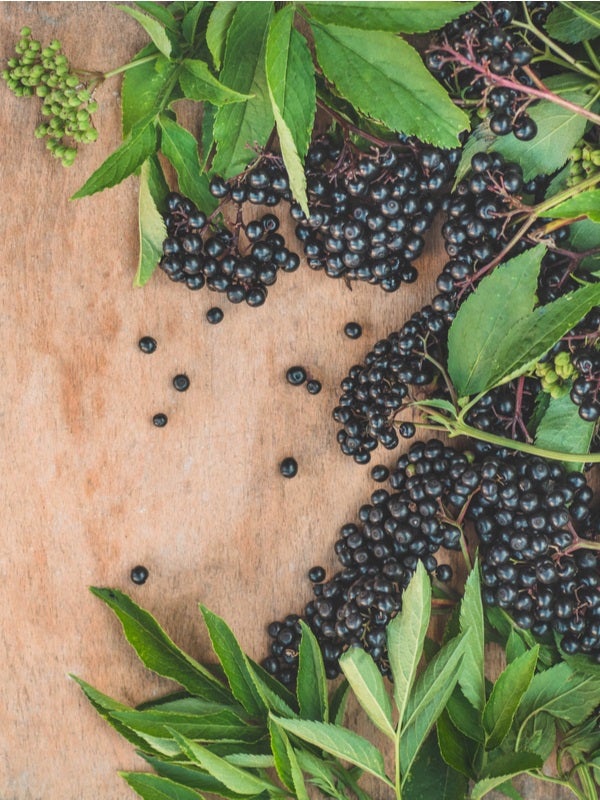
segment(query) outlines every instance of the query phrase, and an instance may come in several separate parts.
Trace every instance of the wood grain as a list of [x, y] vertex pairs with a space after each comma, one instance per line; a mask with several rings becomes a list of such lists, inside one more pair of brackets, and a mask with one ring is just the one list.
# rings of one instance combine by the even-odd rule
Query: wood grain
[[[305, 572], [316, 562], [335, 569], [333, 543], [340, 525], [351, 519], [375, 487], [367, 467], [359, 467], [339, 452], [332, 415], [341, 379], [375, 341], [400, 325], [431, 297], [434, 277], [445, 257], [439, 240], [430, 240], [417, 284], [392, 296], [362, 284], [352, 290], [306, 268], [280, 279], [262, 309], [228, 306], [220, 326], [208, 326], [204, 313], [216, 300], [209, 292], [191, 293], [157, 273], [145, 289], [132, 288], [137, 256], [137, 187], [134, 179], [92, 198], [72, 202], [68, 199], [119, 142], [119, 80], [99, 87], [98, 144], [82, 148], [75, 166], [65, 171], [33, 136], [39, 109], [36, 101], [18, 100], [0, 86], [2, 191], [0, 198], [2, 370], [0, 433], [4, 453], [2, 487], [4, 527], [0, 567], [1, 646], [0, 793], [2, 800], [120, 800], [133, 797], [116, 770], [142, 769], [145, 763], [92, 710], [69, 675], [73, 673], [128, 704], [165, 694], [170, 685], [144, 670], [126, 643], [114, 618], [87, 590], [90, 585], [120, 587], [153, 613], [179, 644], [201, 661], [208, 648], [196, 606], [200, 601], [228, 619], [246, 649], [256, 658], [265, 656], [267, 622], [301, 608], [311, 595]], [[44, 42], [59, 37], [73, 64], [104, 71], [126, 62], [146, 40], [136, 24], [111, 3], [0, 3], [0, 53], [7, 56], [24, 23]], [[325, 387], [317, 397], [287, 384], [283, 376], [291, 364], [304, 364]], [[278, 462], [289, 454], [299, 461], [299, 475], [292, 481], [278, 475]], [[146, 564], [151, 576], [143, 587], [133, 586], [128, 575], [135, 564]], [[343, 325], [351, 319], [363, 324], [364, 338], [353, 342], [343, 335]], [[187, 372], [192, 385], [186, 393], [176, 393], [170, 382], [177, 372]], [[136, 344], [145, 333], [158, 339], [158, 351], [149, 357]], [[151, 416], [161, 410], [170, 416], [165, 429], [153, 428]], [[391, 464], [399, 453], [387, 454], [383, 461]], [[560, 796], [544, 789], [546, 800]], [[526, 797], [542, 797], [532, 787]]]

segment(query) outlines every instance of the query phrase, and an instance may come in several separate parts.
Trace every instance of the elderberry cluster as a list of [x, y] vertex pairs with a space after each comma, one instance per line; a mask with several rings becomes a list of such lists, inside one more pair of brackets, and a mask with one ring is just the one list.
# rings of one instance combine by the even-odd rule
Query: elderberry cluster
[[423, 251], [425, 232], [429, 229], [440, 204], [441, 193], [452, 176], [459, 157], [459, 150], [446, 151], [424, 146], [403, 137], [403, 152], [387, 149], [369, 154], [356, 152], [346, 142], [342, 147], [329, 137], [322, 137], [311, 144], [306, 160], [307, 191], [310, 213], [308, 219], [298, 204], [293, 204], [290, 211], [296, 223], [296, 235], [302, 244], [310, 268], [324, 271], [329, 277], [363, 281], [378, 285], [387, 292], [396, 291], [402, 283], [412, 283], [418, 278], [414, 262]]
[[36, 138], [47, 138], [47, 149], [66, 166], [72, 166], [77, 153], [77, 143], [88, 143], [96, 141], [98, 134], [91, 121], [91, 115], [98, 107], [79, 75], [72, 70], [58, 40], [54, 40], [44, 49], [38, 40], [32, 38], [30, 28], [24, 27], [20, 31], [21, 37], [15, 47], [16, 55], [8, 60], [7, 68], [2, 73], [2, 77], [16, 96], [21, 97], [37, 96], [42, 99], [41, 114], [47, 119], [35, 129]]
[[[457, 550], [466, 545], [463, 530], [464, 520], [473, 521], [479, 544], [484, 604], [503, 607], [521, 628], [548, 642], [557, 633], [564, 652], [588, 654], [600, 663], [600, 583], [598, 550], [600, 526], [590, 511], [592, 492], [583, 476], [536, 457], [485, 448], [479, 456], [460, 452], [435, 440], [414, 443], [389, 474], [389, 489], [378, 489], [358, 512], [358, 521], [344, 524], [334, 548], [343, 568], [327, 580], [324, 568], [315, 566], [309, 573], [314, 598], [306, 604], [303, 616], [320, 644], [329, 678], [339, 675], [338, 659], [348, 646], [359, 645], [369, 652], [384, 675], [390, 674], [384, 640], [387, 623], [401, 610], [403, 593], [420, 559], [431, 576], [444, 583], [452, 578], [452, 569], [435, 557], [440, 549]], [[266, 669], [285, 684], [295, 683], [301, 630], [299, 614], [269, 624], [270, 654], [262, 661]]]
[[[268, 213], [243, 224], [238, 213], [238, 221], [231, 229], [224, 225], [213, 224], [190, 200], [177, 193], [171, 193], [167, 199], [169, 213], [165, 219], [168, 235], [163, 244], [163, 254], [159, 266], [173, 281], [185, 283], [188, 289], [199, 290], [206, 285], [210, 290], [225, 294], [231, 303], [245, 302], [252, 307], [260, 306], [266, 301], [268, 287], [274, 284], [280, 271], [291, 272], [298, 268], [300, 261], [297, 255], [286, 248], [284, 239], [278, 232], [280, 222], [276, 215]], [[245, 239], [245, 245], [240, 240], [241, 234]]]
[[[476, 101], [489, 116], [489, 127], [496, 136], [503, 136], [512, 132], [516, 138], [527, 142], [537, 135], [537, 125], [527, 112], [530, 101], [524, 88], [533, 86], [539, 75], [531, 63], [535, 51], [521, 31], [513, 25], [522, 12], [519, 4], [485, 2], [448, 24], [434, 41], [426, 56], [426, 63], [432, 74], [442, 81], [452, 93], [470, 101]], [[550, 9], [551, 3], [530, 3], [529, 13], [540, 23]]]

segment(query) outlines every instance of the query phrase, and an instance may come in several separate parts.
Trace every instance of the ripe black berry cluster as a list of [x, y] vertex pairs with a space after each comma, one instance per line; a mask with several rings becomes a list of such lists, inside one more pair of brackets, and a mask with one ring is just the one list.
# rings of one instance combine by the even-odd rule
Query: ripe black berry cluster
[[[504, 608], [520, 627], [549, 642], [556, 633], [565, 652], [588, 654], [600, 663], [600, 523], [589, 510], [593, 494], [583, 474], [565, 472], [562, 466], [536, 457], [491, 449], [482, 456], [459, 452], [435, 440], [414, 443], [389, 474], [389, 489], [378, 489], [359, 511], [357, 522], [344, 524], [334, 548], [343, 568], [326, 581], [325, 569], [316, 566], [308, 573], [313, 586], [313, 599], [305, 606], [304, 617], [320, 643], [329, 678], [339, 675], [338, 659], [347, 647], [358, 644], [371, 654], [383, 674], [389, 674], [385, 643], [385, 627], [402, 607], [402, 595], [420, 559], [437, 581], [449, 581], [453, 570], [435, 556], [441, 548], [454, 551], [466, 546], [463, 529], [466, 520], [473, 522], [480, 549], [484, 604]], [[270, 653], [262, 664], [283, 683], [294, 684], [301, 629], [298, 614], [270, 624]]]
[[[426, 57], [427, 66], [436, 77], [446, 84], [450, 91], [469, 101], [476, 101], [489, 116], [489, 127], [496, 136], [503, 136], [512, 132], [516, 138], [527, 142], [537, 135], [537, 126], [527, 112], [531, 100], [523, 89], [534, 85], [539, 76], [531, 63], [535, 51], [523, 34], [513, 23], [522, 13], [520, 4], [485, 2], [446, 26], [434, 41]], [[535, 3], [527, 10], [539, 21], [549, 10], [549, 3]]]
[[[223, 225], [216, 225], [188, 199], [177, 193], [171, 193], [167, 199], [169, 212], [166, 218], [168, 237], [164, 242], [160, 267], [173, 281], [185, 283], [188, 289], [199, 290], [206, 285], [210, 290], [225, 294], [230, 303], [244, 302], [253, 307], [261, 306], [266, 300], [268, 287], [274, 284], [280, 271], [291, 272], [299, 267], [299, 257], [286, 248], [284, 238], [278, 233], [279, 219], [273, 214], [268, 213], [243, 225], [240, 213], [237, 222], [231, 229]], [[240, 240], [243, 234], [245, 244]]]
[[296, 234], [302, 244], [310, 268], [324, 271], [329, 277], [363, 281], [378, 285], [387, 292], [396, 291], [402, 283], [413, 283], [417, 277], [417, 270], [413, 263], [424, 250], [424, 237], [439, 206], [442, 193], [453, 173], [459, 157], [459, 150], [445, 151], [421, 145], [405, 138], [401, 151], [386, 149], [369, 154], [356, 152], [347, 142], [341, 145], [329, 137], [324, 137], [312, 143], [306, 159], [307, 190], [310, 212], [308, 219], [298, 204], [291, 206], [292, 218], [297, 221]]
[[21, 28], [21, 38], [15, 47], [16, 55], [8, 60], [7, 68], [2, 72], [2, 76], [13, 93], [21, 97], [36, 96], [42, 99], [41, 114], [47, 119], [35, 129], [36, 138], [47, 138], [47, 149], [66, 166], [72, 166], [77, 153], [77, 143], [88, 143], [96, 141], [98, 134], [92, 123], [91, 115], [98, 107], [80, 76], [72, 70], [58, 40], [54, 40], [44, 49], [38, 40], [32, 38], [30, 28]]

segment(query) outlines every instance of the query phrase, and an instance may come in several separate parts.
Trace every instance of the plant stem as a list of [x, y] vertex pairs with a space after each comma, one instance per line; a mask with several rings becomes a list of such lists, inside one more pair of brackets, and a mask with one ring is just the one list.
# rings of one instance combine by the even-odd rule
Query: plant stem
[[159, 52], [130, 62], [112, 70], [104, 73], [102, 77], [104, 80], [115, 76], [128, 70], [136, 67], [142, 64], [156, 60], [161, 55]]
[[[547, 782], [563, 786], [571, 790], [578, 800], [590, 800], [590, 798], [583, 794], [569, 782], [547, 775], [541, 771], [532, 771], [527, 773], [534, 777]], [[597, 800], [594, 796], [591, 800]]]
[[598, 72], [600, 72], [600, 61], [593, 48], [588, 40], [587, 40], [582, 43], [590, 60]]

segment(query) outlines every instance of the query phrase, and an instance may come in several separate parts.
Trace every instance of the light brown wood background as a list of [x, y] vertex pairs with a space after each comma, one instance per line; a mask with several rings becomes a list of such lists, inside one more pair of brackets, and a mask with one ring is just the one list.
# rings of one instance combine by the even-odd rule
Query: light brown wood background
[[[0, 800], [125, 800], [134, 796], [116, 772], [145, 767], [128, 745], [97, 716], [68, 675], [73, 673], [131, 705], [167, 692], [169, 684], [144, 670], [126, 643], [116, 620], [88, 591], [88, 585], [118, 586], [155, 614], [177, 643], [202, 661], [208, 646], [196, 606], [201, 601], [228, 620], [246, 649], [257, 659], [266, 655], [265, 624], [292, 611], [300, 611], [311, 595], [305, 572], [316, 562], [335, 570], [333, 546], [340, 525], [352, 519], [375, 487], [368, 470], [339, 453], [332, 416], [340, 380], [376, 340], [396, 328], [431, 297], [434, 277], [445, 260], [440, 242], [431, 240], [422, 261], [420, 282], [390, 297], [376, 287], [358, 285], [352, 290], [304, 267], [295, 274], [283, 275], [260, 310], [224, 304], [225, 321], [213, 328], [203, 315], [219, 299], [209, 292], [191, 293], [157, 273], [145, 289], [132, 288], [137, 256], [137, 188], [135, 178], [92, 198], [71, 202], [68, 198], [119, 143], [119, 79], [111, 80], [97, 90], [99, 142], [82, 149], [74, 167], [65, 171], [32, 136], [40, 113], [37, 100], [18, 100], [1, 84], [0, 300], [1, 350], [2, 542], [0, 552], [0, 731]], [[73, 65], [104, 71], [126, 62], [146, 40], [136, 23], [109, 3], [0, 3], [0, 56], [9, 56], [20, 29], [26, 23], [43, 43], [59, 37]], [[325, 387], [317, 397], [285, 383], [285, 370], [293, 364], [304, 364]], [[277, 465], [288, 454], [299, 460], [299, 475], [285, 481]], [[135, 564], [146, 564], [151, 576], [143, 587], [132, 585], [128, 575]], [[136, 342], [145, 333], [156, 337], [159, 349], [150, 357], [141, 353]], [[349, 319], [361, 322], [365, 334], [356, 342], [344, 337], [343, 326]], [[182, 394], [172, 389], [171, 378], [182, 370], [190, 376], [190, 390]], [[170, 416], [166, 429], [154, 428], [150, 419], [161, 410]], [[398, 454], [383, 453], [381, 460], [391, 464]], [[531, 787], [526, 797], [542, 797]]]

